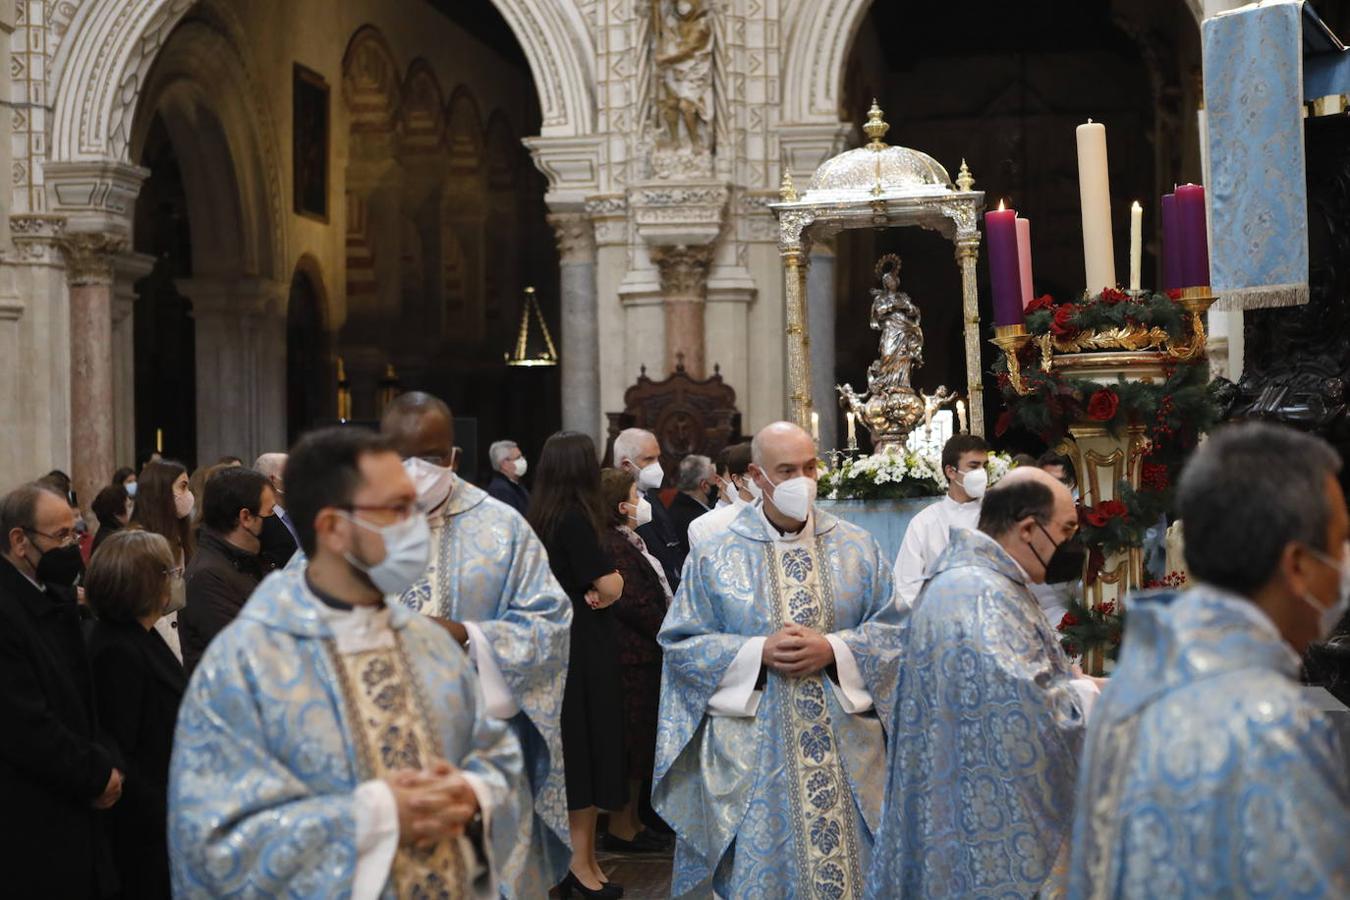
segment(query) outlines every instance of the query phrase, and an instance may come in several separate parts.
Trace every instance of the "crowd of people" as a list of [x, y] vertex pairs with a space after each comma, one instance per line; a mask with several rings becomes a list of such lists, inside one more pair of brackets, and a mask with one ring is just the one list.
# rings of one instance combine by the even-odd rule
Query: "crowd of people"
[[22, 823], [2, 845], [9, 897], [399, 896], [622, 897], [597, 854], [674, 852], [673, 897], [1350, 896], [1350, 773], [1333, 729], [1297, 684], [1298, 654], [1340, 622], [1350, 601], [1350, 525], [1335, 452], [1319, 439], [1271, 425], [1234, 425], [1214, 433], [1187, 464], [1177, 491], [1193, 588], [1132, 596], [1121, 659], [1109, 679], [1088, 677], [1063, 652], [1053, 622], [1083, 568], [1071, 464], [1060, 456], [1027, 459], [990, 487], [985, 442], [956, 434], [941, 454], [948, 494], [913, 520], [895, 560], [868, 533], [817, 505], [818, 447], [803, 429], [780, 421], [713, 458], [685, 455], [668, 484], [657, 437], [639, 428], [620, 432], [605, 457], [587, 434], [560, 431], [545, 442], [532, 469], [514, 441], [492, 443], [486, 490], [457, 475], [454, 416], [439, 398], [412, 391], [390, 402], [377, 433], [350, 426], [319, 430], [247, 467], [230, 457], [194, 472], [166, 458], [116, 472], [91, 503], [92, 529], [62, 472], [13, 489], [0, 502], [0, 788]]

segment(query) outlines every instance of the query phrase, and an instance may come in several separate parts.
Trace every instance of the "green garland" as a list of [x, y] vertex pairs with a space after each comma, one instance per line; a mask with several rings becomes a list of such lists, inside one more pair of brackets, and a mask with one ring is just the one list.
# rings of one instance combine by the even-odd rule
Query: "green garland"
[[[1018, 356], [1026, 394], [1014, 391], [1005, 358], [999, 354], [992, 371], [1007, 406], [994, 428], [997, 437], [1016, 425], [1040, 436], [1051, 447], [1068, 436], [1070, 423], [1089, 420], [1119, 437], [1130, 424], [1144, 425], [1149, 443], [1143, 459], [1141, 485], [1137, 491], [1124, 482], [1117, 486], [1116, 499], [1085, 506], [1080, 511], [1080, 536], [1089, 551], [1086, 583], [1094, 584], [1106, 556], [1142, 546], [1144, 533], [1172, 508], [1174, 476], [1201, 436], [1218, 422], [1219, 412], [1204, 359], [1172, 362], [1161, 383], [1117, 381], [1104, 383], [1042, 370], [1038, 340], [1031, 341]], [[1174, 296], [1156, 293], [1133, 295], [1111, 289], [1093, 298], [1074, 304], [1057, 304], [1048, 295], [1037, 299], [1027, 308], [1027, 330], [1035, 337], [1050, 334], [1061, 337], [1134, 325], [1163, 328], [1173, 340], [1186, 339], [1187, 317]], [[1110, 658], [1123, 629], [1123, 614], [1118, 610], [1088, 609], [1076, 600], [1062, 642], [1079, 653], [1102, 647]]]

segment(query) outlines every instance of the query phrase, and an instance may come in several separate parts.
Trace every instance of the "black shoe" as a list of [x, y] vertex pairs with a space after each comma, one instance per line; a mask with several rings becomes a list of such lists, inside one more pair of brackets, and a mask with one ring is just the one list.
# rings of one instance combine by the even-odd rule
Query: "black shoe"
[[569, 869], [567, 876], [558, 886], [559, 894], [562, 900], [569, 900], [574, 890], [584, 898], [604, 898], [604, 900], [614, 900], [623, 896], [623, 888], [613, 883], [604, 883], [599, 890], [588, 889]]
[[668, 839], [655, 834], [650, 829], [643, 829], [631, 840], [625, 840], [610, 833], [600, 835], [599, 848], [606, 852], [623, 854], [627, 853], [640, 854], [666, 852], [669, 848], [671, 843]]

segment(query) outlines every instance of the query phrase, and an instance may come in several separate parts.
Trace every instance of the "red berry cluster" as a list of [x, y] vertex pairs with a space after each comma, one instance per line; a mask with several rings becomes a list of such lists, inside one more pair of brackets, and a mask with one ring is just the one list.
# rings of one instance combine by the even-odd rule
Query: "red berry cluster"
[[1105, 616], [1111, 616], [1115, 614], [1116, 606], [1115, 601], [1106, 601], [1093, 607], [1093, 611]]
[[1169, 470], [1167, 464], [1144, 462], [1141, 468], [1141, 485], [1145, 490], [1158, 493], [1165, 491], [1170, 484]]
[[1166, 440], [1175, 436], [1175, 430], [1170, 423], [1171, 418], [1175, 410], [1173, 395], [1166, 394], [1160, 399], [1155, 416], [1155, 421], [1151, 436], [1153, 446], [1151, 451], [1156, 452], [1162, 447]]

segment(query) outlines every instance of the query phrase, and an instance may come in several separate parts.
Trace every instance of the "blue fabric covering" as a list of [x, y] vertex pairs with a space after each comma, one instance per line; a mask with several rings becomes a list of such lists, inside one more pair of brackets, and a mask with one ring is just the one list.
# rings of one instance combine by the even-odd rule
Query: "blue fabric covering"
[[817, 500], [817, 506], [845, 521], [862, 527], [876, 539], [881, 548], [883, 559], [894, 563], [897, 557], [909, 524], [921, 510], [942, 499], [942, 495], [904, 500]]

